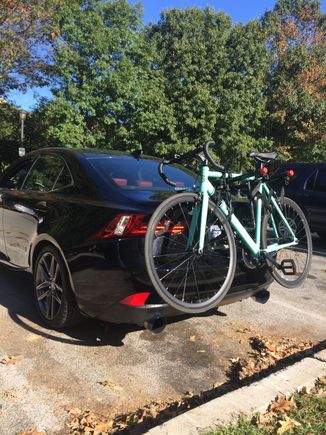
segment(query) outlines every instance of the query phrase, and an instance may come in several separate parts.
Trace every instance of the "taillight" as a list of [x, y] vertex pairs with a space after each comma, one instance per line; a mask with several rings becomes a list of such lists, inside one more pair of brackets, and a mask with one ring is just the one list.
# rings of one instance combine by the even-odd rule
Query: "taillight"
[[[139, 214], [119, 214], [114, 218], [102, 229], [90, 238], [93, 240], [99, 239], [118, 238], [136, 236], [145, 236], [148, 226], [148, 216]], [[166, 220], [166, 221], [158, 225], [157, 226], [155, 232], [160, 233], [180, 234], [185, 230], [185, 226], [181, 223], [171, 226], [171, 221]]]
[[265, 166], [266, 167], [261, 167], [259, 170], [260, 174], [263, 175], [267, 175], [268, 173], [269, 172], [267, 167]]
[[145, 305], [145, 303], [150, 295], [150, 293], [148, 292], [141, 292], [143, 293], [139, 293], [133, 294], [127, 297], [120, 301], [120, 304], [131, 306], [141, 306]]
[[286, 176], [291, 177], [293, 177], [295, 175], [294, 170], [291, 169], [285, 172]]
[[148, 222], [144, 223], [145, 219], [147, 220], [147, 216], [138, 214], [119, 214], [109, 222], [106, 226], [93, 236], [92, 235], [91, 239], [104, 239], [120, 237], [139, 235], [145, 235], [147, 228], [147, 223]]

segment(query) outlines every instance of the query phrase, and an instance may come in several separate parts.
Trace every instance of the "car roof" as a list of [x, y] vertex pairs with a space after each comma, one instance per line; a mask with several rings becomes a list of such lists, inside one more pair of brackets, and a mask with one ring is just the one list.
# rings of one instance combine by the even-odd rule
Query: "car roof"
[[42, 154], [53, 153], [53, 152], [65, 155], [85, 157], [85, 158], [89, 158], [96, 155], [99, 156], [105, 156], [113, 158], [117, 157], [130, 158], [138, 158], [143, 159], [160, 160], [156, 157], [142, 154], [138, 151], [132, 151], [130, 152], [113, 150], [94, 148], [77, 148], [55, 147], [49, 147], [45, 148], [41, 148], [30, 152], [25, 157]]

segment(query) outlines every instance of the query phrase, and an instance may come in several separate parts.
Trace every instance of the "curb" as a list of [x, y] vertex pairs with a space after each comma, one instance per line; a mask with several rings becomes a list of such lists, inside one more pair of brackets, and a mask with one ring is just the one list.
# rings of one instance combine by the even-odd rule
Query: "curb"
[[270, 402], [279, 394], [288, 394], [300, 390], [304, 387], [313, 387], [317, 378], [326, 375], [326, 350], [323, 350], [309, 357], [305, 358], [301, 361], [248, 386], [243, 387], [215, 399], [176, 417], [146, 432], [149, 435], [196, 435], [201, 432], [217, 425], [225, 424], [229, 424], [241, 414], [250, 414], [258, 412], [264, 412], [267, 408]]

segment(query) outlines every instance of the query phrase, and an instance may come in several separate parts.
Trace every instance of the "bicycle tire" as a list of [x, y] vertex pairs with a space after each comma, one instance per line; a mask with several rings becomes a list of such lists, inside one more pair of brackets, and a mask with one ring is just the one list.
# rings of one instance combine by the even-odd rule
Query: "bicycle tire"
[[[205, 312], [217, 306], [227, 293], [234, 277], [236, 265], [236, 248], [233, 233], [229, 223], [213, 202], [209, 202], [208, 215], [204, 249], [201, 255], [198, 251], [199, 225], [200, 218], [197, 220], [192, 247], [187, 247], [192, 215], [196, 207], [201, 211], [201, 197], [195, 193], [180, 193], [169, 198], [160, 204], [150, 219], [145, 239], [145, 260], [148, 274], [155, 290], [167, 304], [179, 311], [192, 314]], [[180, 286], [183, 286], [182, 297], [177, 297]], [[225, 276], [223, 274], [222, 266], [224, 268]], [[173, 229], [178, 228], [179, 232]]]
[[[289, 255], [284, 260], [293, 260], [295, 269], [295, 274], [293, 275], [287, 275], [275, 266], [272, 266], [271, 274], [277, 282], [283, 286], [289, 288], [299, 287], [306, 278], [310, 270], [312, 258], [312, 240], [309, 225], [303, 212], [299, 206], [291, 199], [284, 197], [280, 204], [282, 211], [299, 241], [299, 244], [292, 247], [286, 248], [276, 252], [275, 260], [279, 262], [283, 255]], [[283, 223], [283, 230], [281, 220], [275, 222], [278, 227], [279, 237], [272, 236], [273, 230], [269, 228], [271, 212], [267, 211], [264, 215], [262, 223], [262, 245], [264, 249], [270, 244], [271, 240], [284, 243], [288, 235]], [[305, 258], [303, 270], [299, 273], [298, 263], [300, 258]], [[274, 219], [277, 215], [273, 213]], [[290, 255], [291, 251], [294, 255]], [[297, 277], [292, 279], [294, 275]]]

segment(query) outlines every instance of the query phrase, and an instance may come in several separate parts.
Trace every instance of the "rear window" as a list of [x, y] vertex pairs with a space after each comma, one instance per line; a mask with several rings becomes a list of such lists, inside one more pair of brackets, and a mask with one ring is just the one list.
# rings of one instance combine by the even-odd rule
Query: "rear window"
[[124, 190], [173, 190], [193, 188], [196, 183], [194, 176], [191, 172], [184, 168], [179, 166], [166, 166], [164, 171], [168, 178], [177, 184], [176, 188], [165, 183], [158, 173], [158, 163], [152, 160], [127, 158], [122, 157], [100, 156], [95, 155], [86, 157], [90, 164], [101, 177], [110, 181]]

